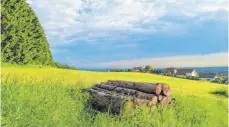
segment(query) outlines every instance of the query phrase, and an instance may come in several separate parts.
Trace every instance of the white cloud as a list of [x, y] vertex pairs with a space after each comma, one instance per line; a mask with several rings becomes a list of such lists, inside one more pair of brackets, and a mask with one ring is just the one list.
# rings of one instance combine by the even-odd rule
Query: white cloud
[[164, 57], [152, 58], [148, 58], [133, 60], [125, 60], [115, 61], [103, 63], [99, 63], [91, 65], [86, 65], [89, 67], [103, 67], [122, 68], [129, 68], [137, 66], [140, 66], [151, 65], [156, 68], [165, 67], [195, 67], [214, 66], [228, 66], [228, 52], [224, 52], [220, 53], [204, 54], [194, 55], [184, 55], [178, 56]]
[[[41, 22], [44, 27], [46, 33], [51, 36], [57, 38], [63, 38], [74, 35], [77, 36], [77, 31], [86, 31], [93, 34], [95, 30], [99, 32], [102, 31], [124, 31], [143, 32], [154, 32], [171, 30], [176, 29], [174, 26], [180, 27], [179, 25], [171, 21], [164, 22], [160, 20], [163, 16], [167, 16], [174, 17], [172, 16], [190, 17], [194, 18], [199, 16], [203, 16], [203, 14], [220, 10], [224, 10], [228, 11], [227, 4], [227, 0], [26, 0], [30, 4], [37, 14]], [[214, 18], [218, 18], [216, 14]], [[201, 17], [202, 19], [205, 17]]]

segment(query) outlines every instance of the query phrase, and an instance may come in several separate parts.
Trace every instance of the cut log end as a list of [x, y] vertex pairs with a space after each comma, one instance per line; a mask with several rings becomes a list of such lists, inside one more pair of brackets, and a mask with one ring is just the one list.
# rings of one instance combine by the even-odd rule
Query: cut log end
[[162, 89], [162, 88], [161, 84], [158, 83], [156, 87], [156, 95], [159, 95], [161, 93]]
[[165, 84], [162, 84], [162, 92], [161, 90], [162, 95], [167, 96], [171, 96], [171, 91], [169, 85]]

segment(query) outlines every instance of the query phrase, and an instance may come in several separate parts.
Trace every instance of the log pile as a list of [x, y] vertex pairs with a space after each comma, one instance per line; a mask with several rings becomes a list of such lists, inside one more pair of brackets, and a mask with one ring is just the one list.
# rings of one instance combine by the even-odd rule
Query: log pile
[[104, 112], [107, 111], [111, 111], [112, 113], [119, 114], [121, 110], [128, 101], [133, 105], [131, 106], [139, 106], [146, 105], [152, 107], [150, 106], [161, 105], [165, 105], [173, 102], [172, 98], [171, 97], [171, 91], [169, 85], [162, 83], [154, 83], [134, 82], [127, 81], [113, 80], [108, 80], [107, 82], [99, 84], [97, 84], [88, 89], [83, 90], [89, 92], [92, 96], [91, 102], [92, 106], [93, 109]]

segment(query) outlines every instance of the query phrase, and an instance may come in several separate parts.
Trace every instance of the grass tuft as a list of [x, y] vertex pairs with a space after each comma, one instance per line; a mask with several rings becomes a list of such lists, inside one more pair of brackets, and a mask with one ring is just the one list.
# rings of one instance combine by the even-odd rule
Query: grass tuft
[[228, 94], [228, 89], [224, 88], [219, 88], [221, 89], [218, 89], [212, 92], [211, 93], [218, 96], [229, 97]]

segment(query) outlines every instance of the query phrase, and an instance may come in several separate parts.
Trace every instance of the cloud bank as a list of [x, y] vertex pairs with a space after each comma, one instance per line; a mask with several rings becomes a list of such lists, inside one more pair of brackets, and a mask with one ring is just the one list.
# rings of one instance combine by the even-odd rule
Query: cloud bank
[[[195, 19], [196, 21], [211, 20], [227, 20], [227, 15], [219, 15], [218, 13], [224, 12], [228, 11], [227, 0], [26, 0], [32, 7], [38, 15], [52, 45], [55, 41], [51, 38], [57, 38], [58, 41], [54, 43], [76, 43], [84, 41], [89, 43], [103, 36], [108, 39], [112, 38], [114, 34], [111, 32], [118, 31], [141, 32], [146, 33], [170, 31], [178, 28], [183, 26], [179, 23], [174, 22], [173, 19], [183, 19], [181, 18]], [[163, 18], [168, 16], [173, 18], [170, 20], [163, 20]], [[213, 12], [217, 12], [217, 14], [213, 14]], [[85, 37], [80, 37], [83, 35]]]
[[[147, 63], [160, 67], [167, 66], [189, 66], [193, 65], [200, 66], [209, 66], [224, 65], [221, 58], [219, 62], [212, 59], [201, 60], [208, 55], [212, 57], [215, 55], [208, 53], [226, 52], [227, 39], [228, 13], [228, 0], [26, 0], [30, 5], [38, 16], [47, 36], [50, 45], [54, 60], [64, 63], [71, 64], [78, 66], [85, 66], [92, 63], [101, 63], [92, 65], [95, 66], [124, 67], [136, 66], [140, 66]], [[197, 54], [200, 53], [207, 53], [207, 55], [196, 55], [156, 58], [160, 56], [190, 54]], [[131, 58], [132, 63], [128, 63]], [[141, 58], [148, 58], [146, 59], [139, 59]], [[108, 61], [115, 61], [113, 62], [106, 62]]]

